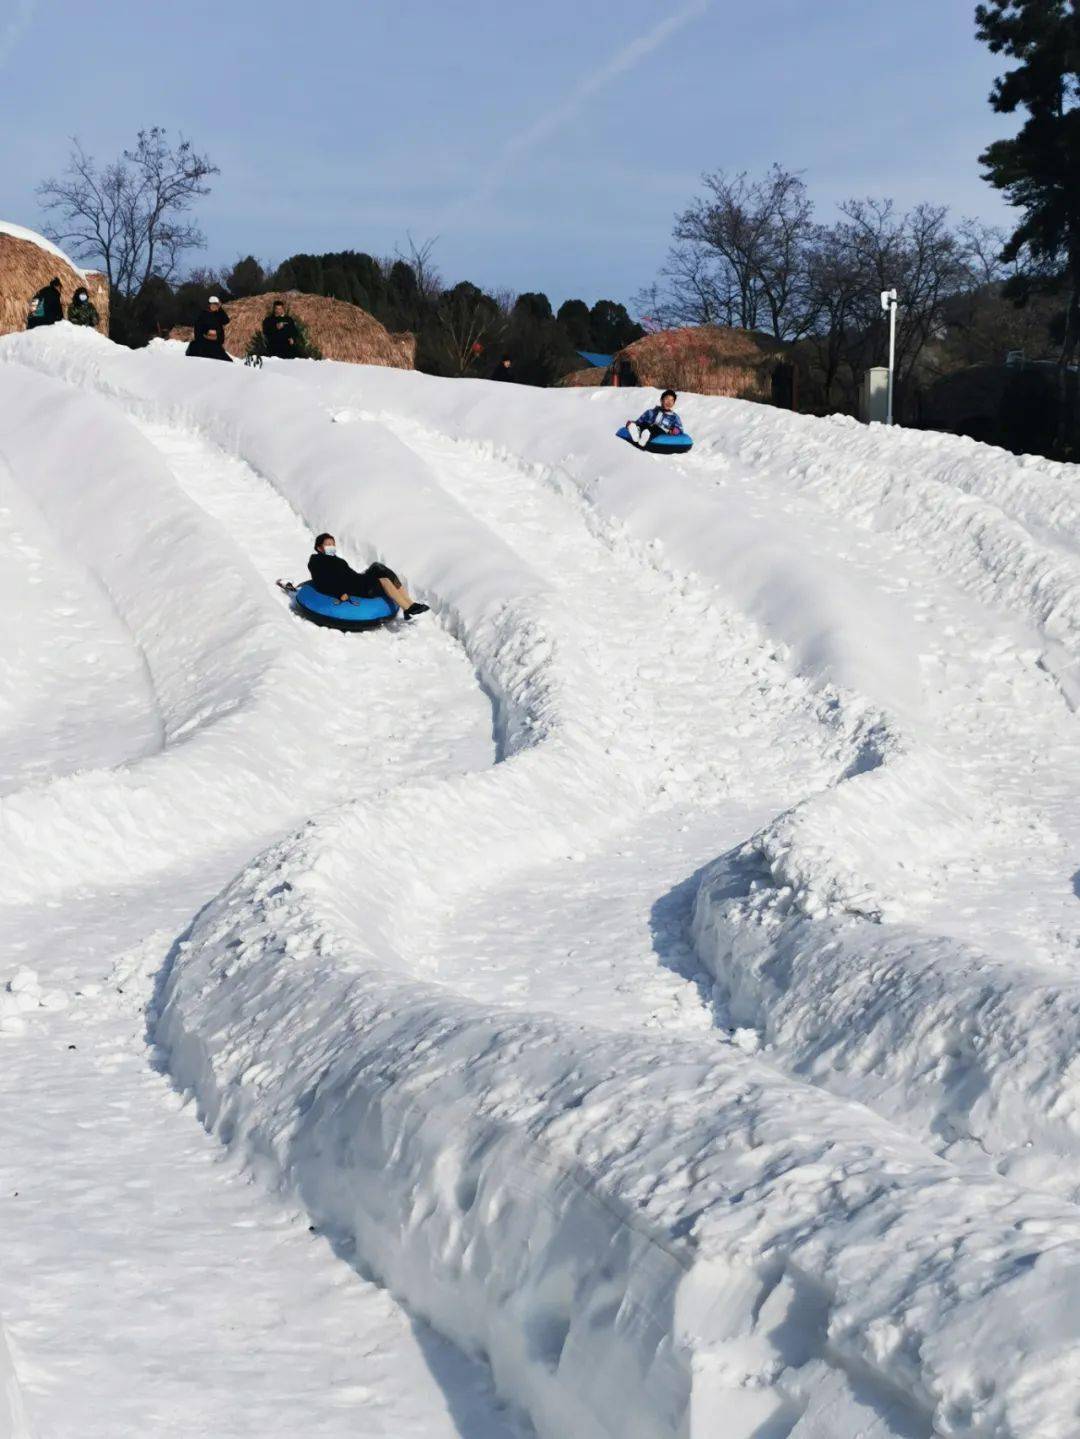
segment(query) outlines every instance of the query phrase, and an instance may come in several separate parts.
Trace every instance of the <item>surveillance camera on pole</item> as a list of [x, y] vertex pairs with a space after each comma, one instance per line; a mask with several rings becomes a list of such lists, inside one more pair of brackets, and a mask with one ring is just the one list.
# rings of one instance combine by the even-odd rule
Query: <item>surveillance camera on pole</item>
[[895, 288], [881, 291], [881, 311], [889, 313], [889, 349], [888, 372], [887, 423], [890, 427], [894, 423], [893, 412], [895, 358], [896, 318], [898, 297], [897, 290]]

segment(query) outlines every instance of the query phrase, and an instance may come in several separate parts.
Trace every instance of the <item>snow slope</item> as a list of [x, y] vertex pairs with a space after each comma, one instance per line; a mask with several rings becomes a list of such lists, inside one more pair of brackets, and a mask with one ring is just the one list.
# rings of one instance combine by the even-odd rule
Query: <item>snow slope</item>
[[[334, 365], [335, 381], [319, 381], [332, 406], [350, 399], [411, 425], [437, 423], [477, 455], [494, 447], [553, 486], [578, 491], [600, 523], [632, 536], [659, 565], [682, 577], [706, 577], [780, 637], [797, 669], [814, 685], [833, 685], [861, 743], [842, 782], [800, 797], [722, 860], [699, 896], [695, 940], [735, 1024], [752, 1025], [789, 1057], [794, 1071], [883, 1107], [936, 1142], [992, 1152], [1004, 1166], [1072, 1196], [1077, 1137], [1070, 1058], [1076, 1047], [1077, 991], [1069, 978], [1077, 943], [1074, 878], [1080, 835], [1075, 799], [1080, 779], [1070, 694], [1060, 681], [1080, 650], [1080, 631], [1069, 605], [1080, 579], [1080, 560], [1046, 535], [1068, 533], [1067, 466], [1020, 460], [954, 437], [868, 431], [845, 421], [818, 422], [733, 402], [709, 402], [713, 419], [696, 426], [702, 456], [663, 469], [604, 447], [605, 426], [591, 421], [588, 432], [566, 413], [603, 411], [611, 424], [635, 402], [614, 392], [495, 398], [478, 383], [470, 404], [451, 407], [444, 386]], [[805, 561], [789, 565], [790, 543], [773, 552], [770, 535], [797, 532]], [[1048, 519], [1031, 521], [1045, 487]], [[839, 605], [833, 569], [851, 593]]]
[[[17, 986], [6, 1045], [22, 1046], [12, 1082], [55, 1096], [59, 1129], [82, 1101], [138, 1110], [146, 1143], [121, 1145], [103, 1207], [185, 1141], [149, 1055], [158, 1056], [239, 1165], [201, 1227], [177, 1207], [168, 1228], [224, 1274], [236, 1204], [254, 1213], [243, 1265], [275, 1306], [266, 1185], [331, 1241], [346, 1292], [373, 1314], [365, 1360], [336, 1422], [333, 1372], [288, 1380], [290, 1345], [245, 1313], [233, 1276], [199, 1292], [270, 1361], [281, 1388], [259, 1410], [265, 1432], [366, 1432], [500, 1434], [528, 1420], [540, 1435], [802, 1439], [950, 1435], [1067, 1439], [1080, 1413], [1075, 1048], [1076, 767], [1072, 689], [1078, 565], [1068, 468], [1022, 462], [967, 442], [804, 420], [736, 402], [691, 400], [694, 455], [661, 463], [614, 442], [610, 431], [641, 398], [608, 392], [542, 393], [331, 364], [191, 365], [170, 345], [131, 355], [94, 336], [36, 333], [0, 343], [0, 457], [20, 505], [32, 494], [57, 553], [71, 557], [117, 638], [115, 659], [85, 687], [85, 719], [38, 761], [29, 724], [9, 731], [15, 789], [0, 806], [7, 886], [0, 922], [45, 987]], [[39, 1293], [35, 1273], [63, 1277], [65, 1245], [30, 1219], [19, 1225], [3, 1299], [29, 1406], [64, 1434], [80, 1379], [100, 1358], [79, 1334], [80, 1283]], [[364, 638], [322, 634], [290, 615], [269, 581], [323, 527], [347, 554], [400, 566], [437, 621]], [[142, 1432], [148, 1407], [172, 1414], [197, 1370], [197, 1348], [167, 1386], [137, 1350], [129, 1393], [94, 1407], [100, 1433]], [[453, 1343], [435, 1363], [446, 1408], [415, 1376], [423, 1362], [348, 1262]], [[124, 1315], [192, 1343], [139, 1282], [125, 1296]], [[338, 1340], [349, 1331], [310, 1274], [285, 1283]], [[157, 737], [103, 741], [130, 685], [132, 713], [160, 717]], [[70, 1209], [86, 1184], [92, 1148], [72, 1154], [46, 1209]], [[255, 1380], [236, 1350], [223, 1433], [239, 1433]], [[133, 1258], [159, 1249], [138, 1189], [126, 1206]], [[77, 1072], [64, 1040], [86, 1033], [99, 1073]], [[33, 1142], [12, 1132], [13, 1169], [36, 1161]], [[85, 991], [119, 973], [131, 1002]], [[169, 1192], [200, 1184], [185, 1159]], [[130, 1022], [144, 1005], [154, 1050]]]
[[32, 1434], [27, 1421], [19, 1383], [4, 1331], [2, 1321], [0, 1321], [0, 1439], [32, 1439]]

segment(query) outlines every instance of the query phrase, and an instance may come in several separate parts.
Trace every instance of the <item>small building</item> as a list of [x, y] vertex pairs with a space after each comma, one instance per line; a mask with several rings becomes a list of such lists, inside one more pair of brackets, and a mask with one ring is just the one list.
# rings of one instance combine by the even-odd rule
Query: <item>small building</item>
[[[231, 320], [225, 332], [225, 348], [233, 357], [244, 358], [251, 342], [276, 300], [282, 300], [288, 312], [304, 324], [310, 338], [326, 359], [407, 369], [415, 369], [416, 337], [408, 332], [393, 334], [365, 310], [346, 301], [297, 291], [279, 291], [222, 302]], [[192, 337], [192, 327], [176, 327], [169, 338], [188, 342]]]
[[[761, 333], [723, 326], [698, 326], [658, 332], [644, 336], [610, 357], [579, 353], [591, 362], [587, 368], [573, 371], [558, 382], [563, 387], [607, 385], [664, 389], [733, 397], [795, 409], [797, 390], [793, 346]], [[599, 361], [607, 361], [604, 370], [599, 369]]]
[[38, 233], [12, 223], [0, 221], [0, 335], [24, 330], [34, 295], [55, 277], [61, 280], [61, 298], [65, 312], [77, 289], [84, 286], [97, 310], [99, 318], [98, 329], [104, 334], [108, 334], [109, 294], [106, 277], [100, 272], [82, 270], [56, 245]]
[[610, 383], [745, 399], [795, 409], [796, 374], [791, 345], [767, 335], [739, 328], [707, 325], [655, 332], [632, 343], [614, 356], [609, 371]]

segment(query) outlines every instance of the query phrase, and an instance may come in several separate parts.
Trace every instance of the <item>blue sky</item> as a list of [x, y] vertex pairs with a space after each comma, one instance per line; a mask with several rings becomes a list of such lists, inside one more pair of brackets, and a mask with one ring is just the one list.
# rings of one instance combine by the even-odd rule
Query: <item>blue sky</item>
[[546, 290], [556, 303], [571, 295], [627, 299], [653, 278], [667, 247], [673, 214], [693, 197], [704, 169], [763, 170], [773, 159], [804, 172], [823, 219], [844, 195], [891, 195], [903, 206], [926, 200], [1006, 224], [1010, 215], [978, 174], [977, 155], [987, 141], [1013, 128], [990, 111], [985, 98], [999, 62], [975, 41], [972, 0], [681, 0], [662, 6], [642, 0], [547, 0], [541, 5], [512, 0], [190, 0], [181, 6], [145, 0], [0, 0], [0, 217], [40, 228], [34, 186], [62, 168], [72, 134], [101, 159], [114, 156], [142, 125], [163, 124], [209, 151], [223, 171], [198, 213], [209, 242], [205, 263], [227, 262], [248, 251], [273, 261], [293, 252], [352, 248], [387, 254], [406, 239], [438, 236], [436, 258], [444, 276], [497, 288]]

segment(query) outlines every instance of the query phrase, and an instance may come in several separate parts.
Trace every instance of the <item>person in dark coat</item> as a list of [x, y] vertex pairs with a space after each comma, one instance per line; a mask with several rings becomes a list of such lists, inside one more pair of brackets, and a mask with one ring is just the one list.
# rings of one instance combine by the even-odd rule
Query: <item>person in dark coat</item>
[[224, 348], [225, 327], [229, 324], [229, 316], [222, 307], [219, 297], [212, 295], [208, 301], [208, 308], [200, 313], [196, 318], [194, 326], [194, 337], [187, 348], [186, 355], [193, 357], [200, 357], [231, 362], [232, 358]]
[[61, 280], [57, 277], [53, 277], [48, 284], [38, 291], [33, 297], [27, 322], [27, 330], [43, 326], [55, 324], [63, 318], [61, 290]]
[[68, 307], [67, 316], [68, 321], [72, 324], [89, 327], [96, 327], [99, 322], [99, 315], [85, 288], [80, 287]]
[[352, 598], [388, 598], [402, 609], [407, 618], [411, 618], [428, 611], [430, 607], [422, 603], [414, 602], [396, 574], [388, 567], [379, 563], [372, 564], [363, 572], [355, 572], [343, 558], [337, 555], [335, 539], [332, 534], [322, 533], [315, 538], [315, 550], [309, 559], [308, 565], [312, 583], [317, 591], [340, 602], [345, 602]]
[[262, 328], [268, 356], [290, 360], [296, 356], [299, 346], [299, 334], [295, 321], [286, 313], [284, 301], [276, 300], [273, 304], [272, 310], [263, 321]]
[[491, 374], [490, 379], [494, 381], [512, 382], [515, 378], [512, 369], [512, 358], [508, 355], [503, 355], [500, 361]]

